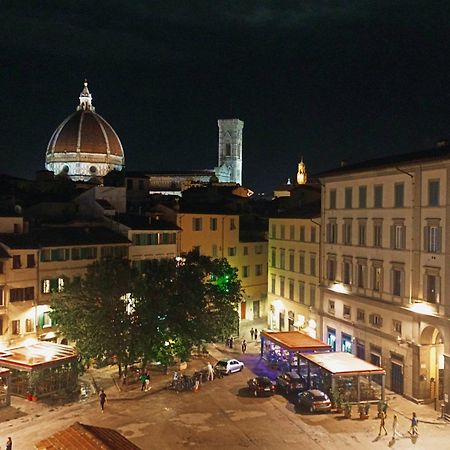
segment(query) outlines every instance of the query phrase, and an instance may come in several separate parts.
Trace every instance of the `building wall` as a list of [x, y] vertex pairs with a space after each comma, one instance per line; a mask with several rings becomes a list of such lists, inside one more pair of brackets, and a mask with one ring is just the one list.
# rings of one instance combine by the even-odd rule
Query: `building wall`
[[269, 222], [269, 241], [268, 245], [269, 259], [268, 290], [268, 325], [270, 329], [283, 331], [301, 329], [316, 338], [319, 324], [319, 275], [320, 261], [319, 257], [320, 217], [313, 220], [301, 218], [271, 218]]
[[[447, 223], [450, 218], [448, 206], [450, 161], [442, 162], [424, 162], [420, 165], [405, 164], [400, 168], [388, 167], [370, 171], [332, 176], [322, 179], [322, 214], [323, 224], [321, 238], [322, 291], [321, 296], [323, 315], [322, 339], [330, 340], [330, 330], [335, 330], [336, 348], [342, 350], [343, 332], [351, 337], [346, 349], [376, 363], [378, 354], [380, 364], [387, 370], [386, 387], [414, 398], [434, 398], [443, 384], [444, 368], [444, 354], [450, 350], [450, 337], [447, 317], [449, 312], [446, 245], [448, 239]], [[376, 186], [382, 186], [382, 205], [375, 204]], [[403, 206], [395, 203], [401, 198], [399, 185], [403, 185]], [[352, 191], [352, 205], [346, 204], [346, 188], [348, 201], [350, 187]], [[430, 185], [436, 181], [438, 185], [438, 194]], [[382, 239], [378, 235], [377, 227], [382, 230]]]

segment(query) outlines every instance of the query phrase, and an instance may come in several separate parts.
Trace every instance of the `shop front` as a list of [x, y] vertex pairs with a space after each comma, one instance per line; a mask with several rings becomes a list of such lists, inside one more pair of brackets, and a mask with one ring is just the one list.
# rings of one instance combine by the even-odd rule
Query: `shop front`
[[329, 351], [331, 346], [300, 331], [278, 332], [262, 331], [261, 334], [261, 357], [266, 361], [269, 366], [282, 372], [293, 370], [300, 371], [299, 357], [298, 355], [303, 352], [308, 352]]
[[10, 401], [10, 395], [11, 393], [9, 388], [10, 380], [10, 371], [7, 369], [0, 368], [0, 407], [9, 406], [11, 402]]

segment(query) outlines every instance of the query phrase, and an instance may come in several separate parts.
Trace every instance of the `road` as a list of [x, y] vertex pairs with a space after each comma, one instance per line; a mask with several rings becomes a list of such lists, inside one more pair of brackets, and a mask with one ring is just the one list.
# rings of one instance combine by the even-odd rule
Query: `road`
[[[243, 372], [205, 383], [197, 393], [189, 392], [177, 393], [170, 391], [140, 393], [133, 399], [110, 395], [104, 415], [100, 413], [98, 402], [94, 400], [48, 410], [41, 414], [30, 414], [0, 425], [0, 444], [6, 436], [13, 436], [15, 450], [34, 449], [33, 444], [55, 432], [63, 429], [76, 421], [116, 429], [143, 449], [181, 449], [185, 448], [206, 449], [217, 447], [228, 449], [284, 450], [301, 447], [308, 450], [323, 449], [356, 449], [393, 447], [400, 449], [412, 447], [411, 439], [405, 438], [391, 443], [388, 437], [377, 438], [378, 422], [375, 418], [363, 421], [357, 420], [345, 420], [335, 415], [313, 415], [297, 413], [285, 397], [278, 395], [268, 398], [255, 398], [249, 395], [244, 387], [252, 373], [247, 367]], [[421, 424], [421, 435], [414, 445], [414, 449], [429, 449], [442, 441], [441, 448], [448, 448], [449, 427]], [[408, 423], [404, 420], [400, 424], [401, 431], [406, 431]], [[387, 426], [391, 423], [388, 417]]]

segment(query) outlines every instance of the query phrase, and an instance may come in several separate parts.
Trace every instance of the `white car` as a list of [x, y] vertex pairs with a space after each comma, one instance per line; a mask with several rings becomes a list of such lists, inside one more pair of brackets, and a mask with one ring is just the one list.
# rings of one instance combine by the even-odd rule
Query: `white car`
[[216, 365], [215, 366], [216, 370], [228, 375], [228, 374], [241, 371], [244, 367], [243, 363], [235, 359], [223, 359], [219, 361], [218, 361]]

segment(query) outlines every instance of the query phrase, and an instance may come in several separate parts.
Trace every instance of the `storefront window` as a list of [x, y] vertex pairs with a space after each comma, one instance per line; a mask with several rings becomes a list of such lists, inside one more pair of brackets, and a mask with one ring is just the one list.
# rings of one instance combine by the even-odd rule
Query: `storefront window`
[[336, 351], [336, 330], [328, 327], [327, 330], [327, 344], [331, 346], [332, 351]]

